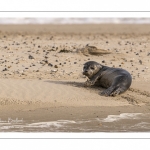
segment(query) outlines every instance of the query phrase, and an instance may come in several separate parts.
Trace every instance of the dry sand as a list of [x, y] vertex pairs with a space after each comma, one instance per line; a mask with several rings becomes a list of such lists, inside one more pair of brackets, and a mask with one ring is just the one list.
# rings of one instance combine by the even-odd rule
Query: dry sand
[[[101, 115], [107, 116], [109, 114], [119, 114], [123, 112], [150, 112], [150, 25], [1, 25], [0, 28], [0, 81], [0, 118], [5, 119], [9, 117], [18, 117], [30, 120], [35, 119], [39, 120], [44, 118], [48, 120], [79, 118], [97, 117]], [[82, 86], [86, 79], [82, 74], [82, 68], [84, 63], [90, 60], [96, 61], [98, 62], [111, 67], [118, 67], [126, 69], [132, 74], [133, 80], [131, 87], [128, 91], [123, 94], [116, 97], [105, 97], [98, 95], [103, 89], [99, 87], [92, 87], [86, 88]], [[82, 50], [87, 43], [100, 49], [108, 50], [112, 54], [98, 55], [85, 54]]]

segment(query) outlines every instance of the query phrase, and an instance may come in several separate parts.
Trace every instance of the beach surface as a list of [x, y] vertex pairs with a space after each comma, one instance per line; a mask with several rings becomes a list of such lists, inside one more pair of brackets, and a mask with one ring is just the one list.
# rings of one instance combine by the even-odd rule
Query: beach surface
[[[105, 118], [109, 115], [119, 115], [123, 113], [150, 113], [150, 25], [104, 24], [96, 25], [84, 24], [82, 25], [0, 25], [0, 79], [0, 117], [1, 121], [9, 119], [7, 118], [29, 120], [27, 121], [35, 120], [40, 122], [47, 121], [86, 119], [103, 117]], [[98, 87], [83, 87], [84, 83], [87, 79], [82, 73], [83, 64], [88, 61], [96, 61], [104, 65], [111, 67], [121, 68], [125, 69], [131, 73], [133, 80], [130, 89], [121, 95], [114, 97], [108, 97], [100, 96], [100, 92], [105, 89]], [[87, 44], [91, 46], [95, 46], [98, 49], [106, 50], [109, 54], [93, 53], [84, 50]], [[73, 130], [78, 132], [80, 130]]]

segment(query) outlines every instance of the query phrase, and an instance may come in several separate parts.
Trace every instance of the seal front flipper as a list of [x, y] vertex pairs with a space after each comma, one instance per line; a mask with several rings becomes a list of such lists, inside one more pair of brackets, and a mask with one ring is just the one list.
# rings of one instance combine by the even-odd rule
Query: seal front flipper
[[93, 80], [87, 80], [84, 84], [85, 87], [91, 86], [95, 84], [95, 81]]
[[89, 81], [91, 80], [87, 80], [84, 84], [84, 87], [88, 87], [92, 85], [91, 84]]
[[84, 84], [84, 86], [91, 86], [95, 84], [99, 78], [100, 77], [100, 73], [98, 72], [97, 74], [93, 76], [90, 80], [87, 80]]

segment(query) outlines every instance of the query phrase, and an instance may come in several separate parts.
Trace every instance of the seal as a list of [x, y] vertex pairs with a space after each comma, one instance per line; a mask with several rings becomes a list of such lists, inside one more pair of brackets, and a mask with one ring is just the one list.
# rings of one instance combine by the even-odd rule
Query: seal
[[101, 95], [106, 96], [115, 96], [125, 92], [130, 87], [132, 80], [132, 78], [129, 72], [123, 69], [119, 68], [114, 68], [102, 65], [100, 63], [93, 61], [89, 61], [85, 63], [83, 69], [83, 75], [87, 76], [88, 78], [88, 79], [84, 84], [85, 87], [95, 85], [100, 86], [106, 88], [101, 94]]

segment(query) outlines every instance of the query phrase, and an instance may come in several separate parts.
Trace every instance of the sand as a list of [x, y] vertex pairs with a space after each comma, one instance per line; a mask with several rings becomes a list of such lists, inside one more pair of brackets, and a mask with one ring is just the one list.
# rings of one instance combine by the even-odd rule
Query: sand
[[[5, 119], [9, 117], [14, 117], [23, 118], [27, 120], [42, 120], [43, 118], [46, 120], [69, 119], [73, 118], [84, 118], [97, 117], [101, 115], [107, 116], [109, 114], [119, 114], [125, 112], [150, 112], [150, 25], [119, 25], [107, 24], [105, 25], [0, 25], [0, 53], [1, 51], [0, 60], [0, 118]], [[119, 67], [127, 70], [132, 74], [133, 80], [131, 87], [128, 91], [116, 97], [106, 97], [100, 96], [100, 92], [105, 89], [98, 87], [90, 87], [86, 88], [82, 85], [87, 79], [82, 74], [83, 64], [90, 60], [96, 61], [98, 62], [111, 67]], [[83, 51], [87, 44], [97, 47], [99, 49], [107, 50], [111, 54], [95, 55]]]

